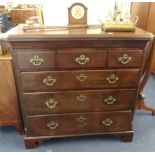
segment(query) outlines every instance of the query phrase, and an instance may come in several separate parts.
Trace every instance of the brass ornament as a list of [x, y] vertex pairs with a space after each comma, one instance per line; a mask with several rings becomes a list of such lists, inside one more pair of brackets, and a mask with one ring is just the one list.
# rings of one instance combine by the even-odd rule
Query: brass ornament
[[56, 79], [51, 76], [46, 77], [48, 78], [43, 79], [43, 83], [45, 83], [45, 85], [49, 86], [53, 86], [55, 84], [56, 80]]
[[39, 57], [38, 55], [34, 55], [34, 57], [29, 60], [30, 63], [35, 66], [40, 66], [44, 61], [44, 59]]

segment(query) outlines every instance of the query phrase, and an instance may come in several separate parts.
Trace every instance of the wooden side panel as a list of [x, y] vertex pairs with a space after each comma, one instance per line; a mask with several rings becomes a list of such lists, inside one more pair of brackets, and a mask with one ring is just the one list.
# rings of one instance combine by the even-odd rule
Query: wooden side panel
[[[155, 2], [152, 2], [150, 8], [148, 19], [146, 30], [151, 32], [155, 34]], [[154, 44], [153, 51], [154, 55], [152, 61], [151, 70], [154, 74], [155, 72], [155, 46]]]
[[141, 28], [145, 30], [146, 30], [147, 23], [147, 19], [149, 14], [150, 2], [133, 2], [131, 6], [131, 15], [134, 16], [138, 16], [139, 18], [137, 25], [137, 27]]
[[12, 69], [12, 65], [11, 60], [0, 60], [0, 125], [2, 125], [2, 126], [6, 124], [7, 125], [12, 124], [12, 122], [20, 122], [21, 118], [20, 117], [19, 111], [19, 107], [17, 99], [17, 95], [16, 91], [14, 78]]
[[[155, 17], [154, 19], [155, 13], [155, 2], [134, 2], [132, 3], [131, 14], [134, 16], [138, 16], [139, 18], [139, 20], [137, 24], [137, 27], [141, 28], [147, 31], [151, 32], [155, 34]], [[155, 72], [155, 54], [154, 55], [152, 61], [151, 70], [154, 74]], [[154, 45], [153, 49], [153, 53], [155, 53], [155, 47]]]
[[150, 6], [148, 18], [146, 28], [148, 31], [155, 33], [155, 17], [154, 19], [155, 15], [155, 2], [152, 2]]

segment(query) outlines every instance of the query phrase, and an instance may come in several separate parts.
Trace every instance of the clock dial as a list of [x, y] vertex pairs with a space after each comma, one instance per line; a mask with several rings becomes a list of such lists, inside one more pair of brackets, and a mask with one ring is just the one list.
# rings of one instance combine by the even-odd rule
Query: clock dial
[[76, 19], [80, 19], [84, 17], [85, 9], [84, 10], [83, 6], [79, 5], [74, 5], [76, 6], [72, 7], [71, 13], [72, 17]]

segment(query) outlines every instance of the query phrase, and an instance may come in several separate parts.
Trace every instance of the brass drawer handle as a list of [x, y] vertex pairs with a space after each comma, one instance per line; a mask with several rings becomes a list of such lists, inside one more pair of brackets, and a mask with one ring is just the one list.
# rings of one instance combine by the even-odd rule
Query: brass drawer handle
[[115, 98], [112, 96], [108, 96], [108, 97], [104, 99], [104, 102], [108, 104], [109, 105], [115, 104], [113, 103], [116, 102], [116, 98]]
[[57, 101], [51, 98], [49, 99], [45, 102], [45, 104], [46, 106], [51, 109], [55, 108], [58, 103]]
[[107, 127], [112, 125], [113, 124], [113, 120], [112, 120], [108, 118], [106, 120], [102, 121], [102, 124]]
[[53, 86], [56, 81], [56, 79], [51, 76], [46, 77], [48, 78], [43, 79], [43, 83], [44, 83], [48, 86]]
[[35, 56], [28, 61], [33, 64], [35, 66], [40, 66], [44, 61], [41, 57], [40, 59], [38, 55], [33, 55]]
[[88, 76], [83, 73], [79, 74], [81, 75], [76, 76], [76, 79], [82, 82], [86, 80], [87, 80]]
[[76, 97], [78, 101], [82, 102], [88, 98], [84, 95], [82, 94], [80, 94], [80, 95]]
[[107, 78], [108, 83], [113, 84], [115, 83], [120, 79], [117, 77], [113, 74], [111, 74], [111, 76]]
[[54, 121], [50, 121], [52, 122], [47, 123], [47, 127], [52, 130], [57, 129], [55, 128], [59, 127], [59, 123]]
[[90, 57], [86, 57], [86, 56], [82, 54], [83, 55], [81, 55], [77, 58], [75, 60], [78, 64], [83, 65], [87, 63], [87, 61], [88, 63], [90, 59], [88, 58]]
[[118, 58], [118, 62], [119, 61], [123, 64], [128, 64], [132, 59], [132, 57], [129, 57], [127, 53], [123, 54], [123, 56]]
[[76, 119], [77, 121], [81, 123], [85, 122], [86, 120], [87, 119], [83, 116], [81, 115], [77, 118]]

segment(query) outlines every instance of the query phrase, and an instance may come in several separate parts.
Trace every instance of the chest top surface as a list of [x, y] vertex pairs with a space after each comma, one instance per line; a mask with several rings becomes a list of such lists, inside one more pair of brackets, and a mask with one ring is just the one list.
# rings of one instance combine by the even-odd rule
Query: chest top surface
[[71, 29], [53, 30], [38, 30], [28, 31], [24, 32], [22, 28], [23, 25], [21, 24], [7, 32], [3, 37], [4, 38], [10, 41], [30, 41], [28, 40], [37, 41], [52, 40], [56, 39], [60, 39], [60, 38], [65, 40], [66, 38], [67, 40], [74, 39], [96, 39], [96, 38], [104, 40], [116, 40], [114, 39], [122, 40], [126, 39], [126, 40], [130, 39], [131, 40], [149, 40], [154, 37], [154, 35], [141, 29], [138, 28], [137, 27], [135, 32], [105, 32], [103, 31], [99, 28], [83, 28], [81, 29], [77, 28]]

